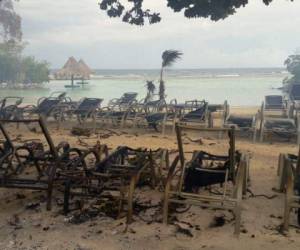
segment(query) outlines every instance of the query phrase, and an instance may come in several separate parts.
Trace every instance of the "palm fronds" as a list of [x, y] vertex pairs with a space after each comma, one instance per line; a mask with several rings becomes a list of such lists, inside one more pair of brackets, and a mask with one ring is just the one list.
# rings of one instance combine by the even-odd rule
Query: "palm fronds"
[[163, 78], [164, 68], [172, 66], [178, 59], [181, 59], [181, 57], [183, 54], [183, 53], [177, 50], [167, 50], [163, 52], [162, 57], [162, 65], [160, 73], [160, 79], [159, 92], [160, 100], [166, 99], [165, 98], [165, 84]]
[[168, 67], [173, 65], [173, 63], [175, 63], [179, 58], [180, 60], [183, 53], [179, 51], [175, 50], [167, 50], [163, 52], [162, 57], [162, 68]]
[[154, 83], [152, 82], [154, 81], [146, 81], [146, 85], [147, 91], [149, 94], [154, 94], [156, 87]]

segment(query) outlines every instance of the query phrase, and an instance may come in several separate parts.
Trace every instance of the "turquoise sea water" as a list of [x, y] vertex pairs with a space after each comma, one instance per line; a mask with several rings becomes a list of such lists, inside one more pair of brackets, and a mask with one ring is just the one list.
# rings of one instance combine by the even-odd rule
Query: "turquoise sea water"
[[[265, 95], [270, 94], [280, 94], [280, 90], [275, 89], [282, 86], [282, 81], [288, 74], [282, 69], [276, 68], [274, 69], [209, 69], [177, 70], [168, 70], [165, 74], [166, 93], [168, 101], [175, 98], [180, 102], [193, 99], [205, 99], [212, 103], [222, 103], [226, 99], [231, 105], [238, 106], [249, 106], [260, 105]], [[104, 99], [104, 103], [113, 98], [119, 97], [125, 92], [139, 92], [139, 99], [144, 98], [146, 93], [145, 84], [147, 80], [154, 80], [158, 87], [158, 82], [159, 70], [96, 70], [95, 75], [84, 88], [73, 89], [67, 89], [63, 86], [70, 83], [70, 81], [58, 81], [54, 80], [47, 84], [42, 89], [14, 89], [0, 88], [0, 98], [6, 96], [24, 96], [24, 103], [35, 103], [38, 98], [42, 96], [47, 96], [54, 91], [66, 91], [71, 98], [77, 100], [83, 97], [96, 97]]]

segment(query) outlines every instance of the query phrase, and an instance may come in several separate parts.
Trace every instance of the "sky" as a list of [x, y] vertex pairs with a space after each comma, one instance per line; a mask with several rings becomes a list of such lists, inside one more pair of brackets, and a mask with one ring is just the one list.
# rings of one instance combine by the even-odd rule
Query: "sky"
[[62, 67], [68, 57], [83, 58], [92, 68], [105, 69], [136, 69], [159, 68], [161, 63], [161, 53], [167, 49], [177, 49], [184, 53], [182, 60], [176, 64], [175, 68], [229, 68], [252, 67], [282, 67], [287, 56], [300, 50], [300, 1], [276, 0], [268, 7], [263, 4], [261, 0], [250, 0], [246, 7], [238, 9], [236, 14], [222, 21], [214, 22], [207, 19], [186, 19], [182, 13], [174, 13], [171, 9], [166, 7], [166, 0], [144, 0], [147, 7], [161, 13], [162, 21], [158, 24], [137, 27], [124, 23], [119, 19], [110, 19], [105, 12], [100, 10], [96, 0], [75, 1], [71, 0], [22, 0], [16, 3], [16, 11], [22, 16], [23, 40], [28, 43], [25, 53], [34, 56], [40, 60], [47, 60], [53, 69]]

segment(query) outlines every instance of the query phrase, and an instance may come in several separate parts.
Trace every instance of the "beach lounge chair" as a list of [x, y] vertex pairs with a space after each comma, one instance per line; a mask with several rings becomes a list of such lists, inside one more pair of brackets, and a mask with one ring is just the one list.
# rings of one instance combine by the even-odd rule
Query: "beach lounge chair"
[[289, 154], [280, 154], [279, 159], [277, 173], [278, 177], [279, 175], [278, 191], [285, 192], [284, 201], [283, 227], [282, 229], [287, 231], [289, 229], [291, 214], [292, 210], [296, 209], [297, 213], [297, 221], [300, 226], [300, 148], [297, 155]]
[[[163, 211], [163, 219], [164, 223], [168, 223], [169, 215], [169, 206], [174, 203], [176, 204], [197, 205], [203, 207], [223, 209], [232, 211], [235, 216], [235, 228], [234, 233], [238, 236], [240, 232], [241, 216], [241, 209], [242, 195], [246, 193], [248, 169], [249, 167], [249, 161], [248, 157], [235, 151], [235, 132], [234, 128], [201, 128], [194, 126], [185, 126], [177, 124], [176, 131], [179, 153], [171, 165], [168, 175], [165, 187]], [[182, 139], [182, 130], [194, 130], [198, 132], [227, 132], [229, 136], [229, 148], [228, 155], [215, 155], [202, 151], [194, 151], [191, 161], [187, 162], [185, 158]], [[219, 195], [198, 190], [204, 187], [212, 186], [216, 184], [223, 184], [223, 187]], [[177, 166], [179, 162], [179, 167]]]
[[257, 132], [257, 115], [253, 116], [232, 115], [229, 115], [225, 122], [224, 127], [235, 127], [236, 131], [236, 135], [238, 134], [239, 136], [246, 137], [251, 137], [253, 142], [256, 142]]
[[[200, 102], [202, 103], [197, 103], [197, 105], [192, 104], [190, 107], [186, 102], [186, 107], [182, 113], [179, 119], [179, 123], [182, 124], [188, 125], [189, 124], [195, 124], [206, 127], [213, 127], [211, 114], [208, 109], [208, 103], [204, 101]], [[187, 113], [186, 110], [190, 110]]]
[[52, 92], [49, 97], [42, 97], [38, 99], [37, 104], [38, 105], [29, 105], [23, 108], [22, 107], [23, 118], [34, 118], [35, 115], [41, 116], [45, 118], [46, 119], [50, 117], [54, 118], [59, 124], [64, 118], [64, 114], [66, 114], [69, 109], [71, 109], [74, 104], [70, 98], [66, 96], [66, 92]]
[[23, 98], [22, 97], [18, 97], [8, 96], [10, 97], [6, 97], [0, 100], [0, 119], [9, 119], [7, 120], [14, 119], [19, 119], [21, 115], [21, 111], [19, 107], [19, 105], [23, 102]]
[[128, 93], [124, 93], [122, 97], [113, 99], [109, 101], [108, 106], [110, 109], [115, 110], [120, 110], [118, 111], [126, 110], [133, 104], [137, 102], [136, 98], [138, 94], [139, 93], [133, 92], [126, 92]]
[[92, 118], [94, 125], [96, 121], [96, 115], [100, 108], [101, 104], [103, 101], [103, 99], [97, 98], [83, 98], [75, 109], [71, 111], [72, 114], [76, 116], [79, 123], [84, 125], [88, 118]]
[[268, 95], [266, 96], [265, 97], [265, 110], [284, 110], [285, 108], [285, 104], [283, 100], [283, 96], [279, 95]]
[[[65, 190], [65, 212], [67, 213], [69, 209], [69, 202], [72, 197], [78, 196], [87, 198], [95, 198], [109, 202], [115, 201], [117, 213], [116, 217], [119, 217], [124, 208], [127, 204], [127, 223], [132, 223], [133, 205], [134, 193], [136, 186], [147, 181], [152, 182], [154, 177], [153, 162], [156, 153], [145, 149], [134, 149], [124, 146], [118, 148], [101, 161], [95, 165], [85, 164], [80, 164], [84, 167], [75, 171], [68, 171], [60, 173], [67, 178]], [[84, 155], [81, 160], [85, 161]]]
[[263, 142], [265, 138], [266, 137], [270, 137], [280, 139], [287, 141], [291, 141], [295, 139], [298, 144], [300, 141], [300, 135], [299, 124], [300, 123], [296, 122], [300, 120], [296, 117], [297, 118], [286, 118], [286, 116], [279, 115], [277, 116], [273, 114], [270, 115], [265, 109], [263, 103], [260, 111], [257, 116], [260, 120], [259, 131], [260, 137], [260, 141]]

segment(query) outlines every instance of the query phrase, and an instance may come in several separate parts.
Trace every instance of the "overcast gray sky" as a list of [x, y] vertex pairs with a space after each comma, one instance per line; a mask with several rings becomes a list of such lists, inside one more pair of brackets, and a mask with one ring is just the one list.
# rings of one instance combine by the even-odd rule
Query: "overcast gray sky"
[[165, 0], [144, 0], [148, 7], [161, 12], [162, 19], [161, 23], [149, 26], [138, 27], [123, 23], [118, 19], [110, 19], [99, 8], [96, 0], [61, 0], [57, 1], [49, 0], [23, 0], [15, 5], [23, 20], [24, 41], [30, 42], [25, 52], [39, 59], [45, 59], [50, 62], [52, 67], [61, 67], [68, 57], [72, 55], [78, 58], [83, 58], [92, 68], [159, 68], [161, 52], [166, 49], [178, 49], [184, 52], [183, 59], [175, 66], [179, 68], [253, 67], [280, 67], [287, 56], [300, 48], [300, 1], [276, 0], [268, 7], [262, 4], [262, 0], [250, 0], [251, 3], [244, 8], [239, 9], [237, 13], [223, 21], [215, 22], [204, 19], [188, 19], [183, 17], [183, 13], [174, 13], [171, 9], [167, 8]]

